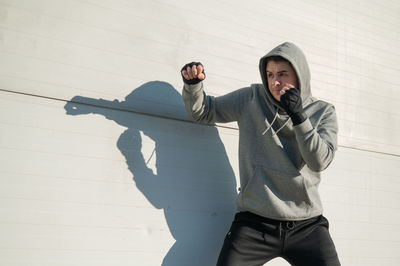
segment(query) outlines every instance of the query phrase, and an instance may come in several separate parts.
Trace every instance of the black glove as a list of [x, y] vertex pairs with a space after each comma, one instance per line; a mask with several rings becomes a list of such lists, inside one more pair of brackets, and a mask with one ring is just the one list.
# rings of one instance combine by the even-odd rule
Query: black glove
[[294, 126], [299, 124], [305, 121], [307, 117], [305, 113], [303, 112], [302, 101], [300, 94], [300, 90], [296, 88], [292, 88], [284, 93], [281, 97], [281, 104], [282, 106], [285, 110], [292, 120]]
[[202, 81], [198, 78], [191, 79], [189, 80], [185, 79], [183, 75], [182, 76], [182, 71], [187, 69], [187, 67], [188, 67], [192, 68], [194, 64], [196, 67], [200, 65], [203, 66], [203, 72], [204, 76], [206, 75], [204, 71], [204, 66], [199, 62], [192, 62], [182, 67], [181, 71], [181, 75], [184, 83], [191, 85], [196, 84]]

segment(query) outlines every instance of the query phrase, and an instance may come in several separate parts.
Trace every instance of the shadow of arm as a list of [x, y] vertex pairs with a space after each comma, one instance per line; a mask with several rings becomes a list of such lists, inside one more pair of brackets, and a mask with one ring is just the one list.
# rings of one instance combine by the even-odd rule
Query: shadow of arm
[[155, 208], [162, 208], [162, 197], [163, 193], [160, 192], [158, 186], [158, 176], [153, 173], [152, 169], [148, 167], [147, 163], [141, 151], [142, 147], [142, 140], [139, 130], [127, 129], [120, 137], [118, 141], [117, 145], [119, 149], [124, 156], [129, 169], [133, 175], [133, 179], [135, 182], [137, 187]]

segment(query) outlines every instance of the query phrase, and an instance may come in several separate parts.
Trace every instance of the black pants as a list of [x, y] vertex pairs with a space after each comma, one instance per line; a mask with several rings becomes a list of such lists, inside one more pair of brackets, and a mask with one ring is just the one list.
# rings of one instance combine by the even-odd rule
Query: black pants
[[229, 231], [225, 239], [218, 261], [217, 266], [259, 266], [263, 265], [270, 260], [277, 257], [282, 257], [292, 265], [297, 266], [340, 266], [340, 264], [334, 244], [329, 233], [329, 224], [327, 219], [322, 215], [317, 217], [301, 221], [281, 221], [269, 219], [259, 216], [249, 212], [241, 212], [236, 214], [235, 218]]

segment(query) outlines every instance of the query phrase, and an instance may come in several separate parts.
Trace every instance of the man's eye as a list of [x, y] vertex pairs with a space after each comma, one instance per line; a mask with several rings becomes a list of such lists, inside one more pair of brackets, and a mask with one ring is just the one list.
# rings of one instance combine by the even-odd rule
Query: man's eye
[[273, 75], [271, 74], [266, 75], [269, 77], [267, 78], [273, 78]]

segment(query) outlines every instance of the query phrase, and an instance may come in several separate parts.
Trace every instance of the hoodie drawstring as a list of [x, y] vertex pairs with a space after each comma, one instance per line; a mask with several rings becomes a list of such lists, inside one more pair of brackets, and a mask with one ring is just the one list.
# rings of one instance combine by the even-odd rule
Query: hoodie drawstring
[[283, 127], [280, 127], [275, 133], [274, 132], [272, 136], [274, 136], [282, 129], [286, 126], [291, 119], [292, 118], [288, 118], [288, 120], [281, 126]]
[[[265, 135], [272, 127], [278, 116], [278, 112], [277, 111], [273, 120], [267, 128], [262, 134], [263, 135]], [[275, 132], [271, 135], [274, 136], [281, 130], [285, 127], [290, 120], [290, 116], [287, 121]]]
[[267, 128], [262, 134], [263, 135], [265, 135], [267, 133], [274, 123], [278, 115], [278, 114], [277, 112], [273, 120]]

